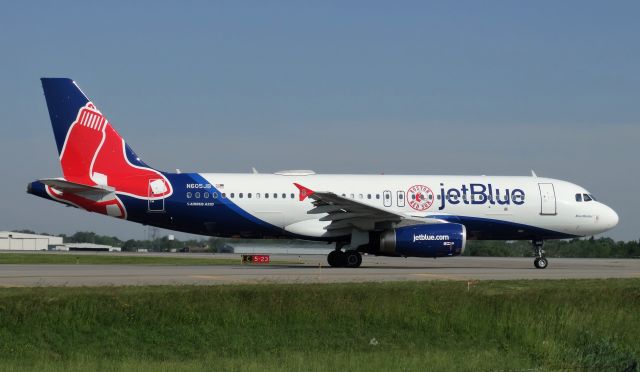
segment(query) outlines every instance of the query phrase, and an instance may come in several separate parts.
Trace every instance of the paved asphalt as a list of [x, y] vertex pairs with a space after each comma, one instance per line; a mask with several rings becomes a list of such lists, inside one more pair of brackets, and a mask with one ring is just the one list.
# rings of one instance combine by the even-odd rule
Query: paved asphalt
[[[56, 265], [44, 264], [22, 265], [0, 265], [0, 287], [45, 286], [109, 286], [132, 285], [199, 284], [254, 283], [312, 283], [345, 282], [416, 281], [427, 280], [484, 280], [592, 278], [640, 278], [640, 259], [569, 259], [551, 258], [547, 269], [540, 270], [533, 267], [533, 258], [452, 257], [439, 259], [364, 257], [363, 266], [356, 269], [327, 267], [325, 256], [276, 255], [271, 260], [285, 260], [296, 264], [191, 266], [147, 265]], [[214, 255], [218, 257], [235, 257], [239, 259], [238, 255]]]

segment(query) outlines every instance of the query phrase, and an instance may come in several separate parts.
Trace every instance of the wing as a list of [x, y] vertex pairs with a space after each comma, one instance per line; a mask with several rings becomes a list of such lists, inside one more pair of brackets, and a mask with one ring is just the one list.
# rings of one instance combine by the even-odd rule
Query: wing
[[327, 214], [318, 220], [331, 222], [325, 229], [335, 234], [344, 232], [349, 233], [355, 228], [366, 231], [380, 231], [402, 226], [421, 224], [446, 223], [446, 221], [434, 218], [425, 217], [407, 216], [365, 204], [349, 198], [343, 197], [331, 192], [320, 192], [314, 191], [299, 184], [293, 183], [300, 191], [300, 200], [302, 201], [308, 197], [313, 200], [313, 208], [306, 213], [311, 214]]

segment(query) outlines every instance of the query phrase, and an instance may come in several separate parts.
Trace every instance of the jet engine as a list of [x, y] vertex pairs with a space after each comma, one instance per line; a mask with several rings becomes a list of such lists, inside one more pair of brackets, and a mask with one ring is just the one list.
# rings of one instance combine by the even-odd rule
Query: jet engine
[[466, 240], [466, 229], [464, 225], [453, 223], [439, 223], [437, 224], [422, 224], [402, 227], [385, 231], [379, 234], [379, 245], [376, 254], [389, 256], [422, 257], [435, 257], [454, 256], [461, 255], [464, 251]]

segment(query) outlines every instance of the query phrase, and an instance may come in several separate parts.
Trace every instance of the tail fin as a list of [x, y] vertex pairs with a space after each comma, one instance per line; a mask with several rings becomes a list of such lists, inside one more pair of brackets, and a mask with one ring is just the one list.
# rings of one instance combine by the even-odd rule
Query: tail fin
[[106, 118], [71, 79], [63, 78], [41, 78], [42, 83], [57, 146], [64, 178], [68, 181], [89, 186], [110, 186], [120, 193], [142, 198], [161, 198], [171, 194], [171, 187], [165, 176], [143, 163], [111, 125]]

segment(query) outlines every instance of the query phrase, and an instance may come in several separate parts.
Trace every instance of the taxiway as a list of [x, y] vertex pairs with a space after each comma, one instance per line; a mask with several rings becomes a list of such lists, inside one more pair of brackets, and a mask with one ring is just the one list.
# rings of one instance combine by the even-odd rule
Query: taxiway
[[[272, 256], [272, 260], [291, 262], [286, 264], [190, 266], [122, 264], [100, 265], [70, 265], [48, 264], [17, 265], [11, 264], [0, 265], [0, 287], [45, 286], [97, 286], [199, 284], [256, 283], [307, 283], [451, 280], [468, 281], [472, 280], [563, 279], [640, 278], [640, 259], [571, 259], [551, 258], [548, 269], [535, 269], [531, 258], [458, 257], [439, 259], [364, 257], [362, 268], [328, 268], [325, 256], [307, 256], [279, 255]], [[236, 257], [240, 260], [238, 255], [214, 255], [218, 258]]]

